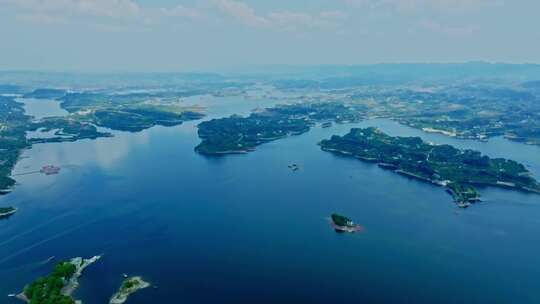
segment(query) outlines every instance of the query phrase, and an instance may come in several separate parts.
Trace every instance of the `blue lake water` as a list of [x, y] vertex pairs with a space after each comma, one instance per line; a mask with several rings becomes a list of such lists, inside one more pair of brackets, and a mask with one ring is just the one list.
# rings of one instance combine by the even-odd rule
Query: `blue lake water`
[[[129, 298], [128, 303], [334, 303], [340, 301], [370, 303], [538, 303], [540, 298], [538, 277], [540, 273], [540, 196], [492, 188], [480, 189], [487, 202], [460, 211], [443, 189], [403, 177], [369, 164], [321, 151], [315, 143], [334, 134], [344, 134], [354, 125], [338, 125], [325, 129], [316, 127], [309, 133], [280, 140], [261, 146], [254, 153], [210, 159], [193, 152], [197, 144], [196, 121], [170, 128], [157, 127], [138, 133], [115, 132], [116, 137], [70, 143], [36, 145], [26, 152], [13, 173], [25, 173], [50, 163], [64, 167], [57, 176], [27, 175], [17, 177], [18, 185], [11, 195], [0, 197], [0, 205], [14, 205], [20, 210], [15, 216], [0, 222], [0, 303], [18, 303], [2, 295], [22, 290], [25, 284], [48, 272], [52, 266], [41, 263], [52, 255], [62, 259], [103, 254], [103, 258], [84, 272], [76, 297], [88, 304], [106, 303], [122, 281], [122, 273], [142, 276], [158, 287], [143, 290]], [[540, 176], [540, 148], [514, 143], [498, 138], [485, 143], [454, 139], [435, 134], [428, 134], [385, 120], [370, 120], [353, 126], [377, 126], [392, 135], [419, 135], [430, 141], [477, 149], [493, 157], [503, 156], [524, 162], [536, 176]], [[359, 234], [338, 234], [330, 229], [327, 218], [331, 212], [345, 213], [363, 225], [366, 232]], [[239, 102], [234, 111], [244, 113], [255, 106]], [[300, 170], [294, 173], [286, 166], [293, 162], [299, 164]], [[209, 112], [219, 117], [218, 106]]]

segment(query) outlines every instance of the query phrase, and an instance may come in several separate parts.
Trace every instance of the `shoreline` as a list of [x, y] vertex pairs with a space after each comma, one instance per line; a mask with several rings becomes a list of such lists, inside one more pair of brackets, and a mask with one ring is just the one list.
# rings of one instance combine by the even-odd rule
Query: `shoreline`
[[[389, 170], [401, 175], [421, 181], [427, 182], [434, 185], [445, 188], [451, 195], [455, 203], [459, 205], [461, 202], [456, 200], [457, 194], [449, 187], [445, 181], [435, 180], [410, 172], [400, 169], [396, 166], [388, 163], [380, 162], [374, 158], [369, 158], [356, 155], [351, 152], [339, 150], [339, 149], [325, 147], [321, 146], [321, 150], [346, 156], [351, 156], [366, 162], [377, 164], [382, 169]], [[515, 190], [527, 193], [540, 195], [540, 190], [535, 189], [502, 182], [492, 183], [469, 181], [465, 183], [467, 184], [485, 187], [493, 187], [497, 188]], [[474, 202], [481, 202], [481, 198], [478, 198], [468, 201], [469, 203]]]
[[76, 269], [75, 273], [72, 276], [68, 281], [66, 285], [62, 288], [61, 293], [66, 296], [72, 296], [73, 292], [78, 288], [79, 284], [78, 280], [82, 275], [83, 272], [87, 267], [96, 262], [102, 257], [100, 256], [95, 256], [88, 259], [84, 259], [80, 257], [74, 258], [70, 260], [71, 264], [75, 265]]
[[14, 210], [8, 212], [2, 213], [0, 213], [0, 219], [11, 216], [11, 215], [15, 214], [18, 210], [17, 208], [14, 208]]
[[139, 276], [135, 276], [127, 278], [123, 281], [118, 291], [114, 293], [109, 302], [109, 304], [123, 304], [128, 300], [129, 296], [138, 291], [147, 288], [151, 286], [151, 284], [143, 280], [143, 278]]
[[[78, 280], [82, 275], [84, 270], [89, 266], [98, 261], [102, 257], [101, 255], [86, 259], [79, 257], [73, 258], [67, 262], [75, 266], [75, 271], [71, 277], [67, 279], [60, 291], [61, 295], [69, 297], [73, 299], [75, 303], [81, 303], [80, 301], [76, 301], [72, 296], [75, 290], [78, 288], [79, 284]], [[15, 296], [18, 299], [23, 301], [27, 303], [31, 303], [31, 299], [30, 299], [25, 295], [25, 291], [28, 285], [24, 287], [23, 291]]]

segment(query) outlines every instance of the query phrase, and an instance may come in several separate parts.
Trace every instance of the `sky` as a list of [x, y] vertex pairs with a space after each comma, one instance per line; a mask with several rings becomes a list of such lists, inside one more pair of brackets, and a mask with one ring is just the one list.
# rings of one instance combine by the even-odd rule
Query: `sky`
[[256, 65], [278, 64], [293, 65], [396, 63], [401, 62], [448, 62], [481, 61], [517, 63], [540, 63], [540, 1], [536, 0], [0, 0], [0, 70], [94, 71], [99, 72], [145, 72], [215, 70]]

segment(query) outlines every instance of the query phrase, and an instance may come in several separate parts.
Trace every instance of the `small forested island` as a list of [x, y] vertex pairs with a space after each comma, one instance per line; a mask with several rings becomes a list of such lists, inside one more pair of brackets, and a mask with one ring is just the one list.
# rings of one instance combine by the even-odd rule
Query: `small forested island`
[[360, 225], [356, 224], [350, 219], [342, 215], [341, 215], [334, 213], [331, 216], [331, 220], [332, 226], [336, 231], [337, 232], [348, 232], [352, 233], [357, 232], [362, 230], [362, 227]]
[[56, 265], [51, 273], [45, 277], [39, 278], [24, 288], [23, 292], [16, 296], [29, 304], [73, 304], [77, 303], [72, 296], [73, 293], [78, 286], [78, 280], [85, 268], [99, 260], [101, 256], [95, 256], [89, 259], [75, 258], [68, 261], [61, 262]]
[[523, 165], [514, 161], [500, 158], [490, 158], [472, 150], [460, 150], [449, 145], [436, 145], [424, 142], [420, 137], [392, 137], [375, 128], [353, 128], [349, 133], [343, 136], [332, 136], [331, 139], [321, 141], [320, 146], [325, 151], [331, 152], [358, 158], [365, 161], [377, 163], [384, 168], [390, 169], [398, 173], [445, 187], [460, 207], [466, 207], [470, 204], [479, 200], [479, 195], [473, 185], [481, 185], [516, 189], [528, 192], [540, 193], [540, 185]]
[[273, 108], [268, 108], [245, 117], [234, 115], [230, 117], [210, 120], [199, 124], [198, 134], [202, 141], [195, 149], [199, 154], [214, 155], [240, 153], [246, 153], [254, 150], [258, 145], [291, 135], [297, 135], [307, 132], [316, 122], [327, 121], [345, 122], [358, 121], [362, 118], [357, 112], [342, 103], [326, 102], [328, 103], [308, 103], [277, 106]]
[[17, 209], [13, 207], [0, 207], [0, 219], [9, 217], [17, 212]]
[[128, 297], [139, 290], [149, 287], [150, 285], [149, 283], [144, 281], [141, 277], [137, 276], [133, 276], [125, 279], [122, 283], [119, 289], [111, 298], [109, 304], [121, 304], [127, 301]]

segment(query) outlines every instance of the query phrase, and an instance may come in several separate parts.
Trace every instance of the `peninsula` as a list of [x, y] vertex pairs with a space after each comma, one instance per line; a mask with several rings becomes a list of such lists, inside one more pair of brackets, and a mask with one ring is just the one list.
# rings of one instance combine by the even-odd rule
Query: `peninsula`
[[30, 117], [25, 114], [23, 104], [16, 102], [13, 98], [0, 95], [0, 194], [6, 194], [10, 192], [15, 183], [14, 179], [10, 177], [11, 172], [23, 150], [29, 146], [26, 139], [26, 129]]
[[130, 277], [125, 279], [122, 284], [119, 290], [114, 294], [110, 300], [109, 304], [122, 304], [127, 301], [128, 297], [139, 290], [149, 287], [150, 285], [149, 283], [144, 281], [141, 277], [137, 276], [133, 276], [135, 277]]
[[514, 189], [540, 194], [540, 185], [523, 165], [514, 161], [500, 158], [490, 158], [477, 151], [469, 150], [461, 150], [449, 145], [437, 145], [425, 142], [420, 137], [392, 137], [375, 128], [352, 128], [349, 133], [343, 136], [333, 136], [329, 139], [319, 142], [322, 150], [357, 158], [364, 161], [378, 163], [380, 167], [392, 170], [397, 173], [445, 187], [452, 196], [459, 207], [466, 207], [470, 204], [479, 200], [479, 195], [473, 185], [491, 186]]

